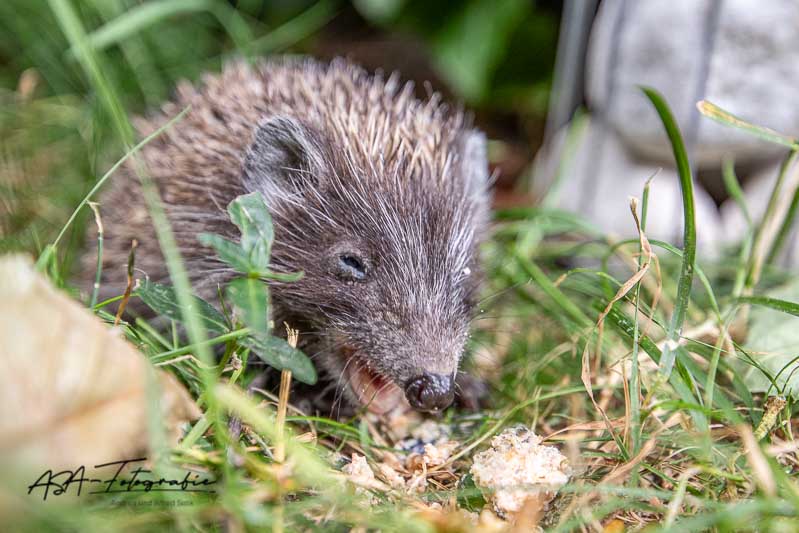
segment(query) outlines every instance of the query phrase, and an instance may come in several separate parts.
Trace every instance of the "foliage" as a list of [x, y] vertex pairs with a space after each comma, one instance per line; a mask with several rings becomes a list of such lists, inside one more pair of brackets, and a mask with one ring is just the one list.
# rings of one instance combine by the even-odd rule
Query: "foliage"
[[[202, 243], [214, 247], [221, 259], [245, 276], [232, 279], [228, 284], [225, 292], [228, 301], [238, 313], [240, 319], [248, 329], [248, 335], [237, 340], [240, 344], [253, 350], [258, 357], [277, 370], [291, 370], [295, 379], [310, 385], [316, 383], [317, 375], [313, 365], [305, 354], [289, 345], [285, 340], [272, 336], [269, 318], [268, 288], [264, 281], [270, 279], [279, 279], [285, 281], [295, 281], [301, 277], [301, 273], [293, 274], [274, 273], [269, 268], [269, 257], [274, 235], [271, 219], [264, 200], [260, 193], [250, 193], [234, 199], [227, 208], [231, 219], [241, 232], [240, 243], [235, 243], [217, 235], [203, 234], [198, 236]], [[172, 320], [182, 321], [187, 311], [197, 314], [207, 331], [220, 335], [233, 332], [236, 328], [228, 327], [226, 318], [210, 304], [197, 296], [191, 295], [191, 309], [182, 309], [174, 289], [145, 279], [136, 293], [153, 311]]]

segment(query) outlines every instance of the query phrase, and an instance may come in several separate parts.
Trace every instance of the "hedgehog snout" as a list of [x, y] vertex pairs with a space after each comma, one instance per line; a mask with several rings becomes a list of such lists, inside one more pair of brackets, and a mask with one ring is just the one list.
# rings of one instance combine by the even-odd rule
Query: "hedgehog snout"
[[453, 402], [455, 394], [454, 387], [454, 381], [452, 375], [447, 375], [426, 372], [408, 381], [405, 388], [405, 394], [409, 403], [414, 409], [425, 412], [437, 412], [443, 410]]

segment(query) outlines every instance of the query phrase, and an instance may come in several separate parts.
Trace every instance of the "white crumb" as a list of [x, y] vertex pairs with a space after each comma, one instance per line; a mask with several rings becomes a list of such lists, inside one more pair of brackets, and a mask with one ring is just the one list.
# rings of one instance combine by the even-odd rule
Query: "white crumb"
[[459, 444], [457, 441], [445, 440], [432, 444], [434, 443], [425, 444], [423, 458], [425, 464], [429, 467], [434, 467], [444, 464], [449, 458], [454, 450]]
[[342, 472], [346, 475], [348, 480], [355, 485], [361, 487], [376, 490], [385, 491], [389, 488], [385, 484], [375, 478], [375, 476], [365, 457], [354, 452], [351, 457], [351, 462], [342, 468]]
[[558, 489], [568, 481], [572, 473], [566, 458], [554, 447], [540, 445], [541, 439], [523, 425], [506, 430], [492, 439], [490, 449], [475, 455], [471, 469], [475, 484], [486, 492], [496, 512], [501, 515], [508, 515], [518, 512], [529, 497], [536, 496], [543, 507], [556, 495]]

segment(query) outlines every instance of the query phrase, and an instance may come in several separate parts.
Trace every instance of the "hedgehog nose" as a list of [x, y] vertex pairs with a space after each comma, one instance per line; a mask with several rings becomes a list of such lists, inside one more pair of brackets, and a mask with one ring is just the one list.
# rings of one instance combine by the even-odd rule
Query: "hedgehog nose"
[[407, 384], [405, 388], [405, 394], [408, 401], [413, 408], [420, 411], [429, 412], [435, 412], [443, 410], [453, 402], [454, 398], [454, 383], [451, 375], [446, 375], [430, 373], [425, 373], [417, 377], [411, 379]]

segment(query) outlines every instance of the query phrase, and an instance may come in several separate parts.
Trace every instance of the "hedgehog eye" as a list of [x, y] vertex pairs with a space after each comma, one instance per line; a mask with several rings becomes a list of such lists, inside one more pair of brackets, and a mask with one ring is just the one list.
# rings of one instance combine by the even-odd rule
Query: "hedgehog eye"
[[365, 262], [362, 258], [350, 253], [346, 253], [338, 256], [337, 273], [340, 278], [347, 280], [363, 280], [366, 276], [366, 267]]

